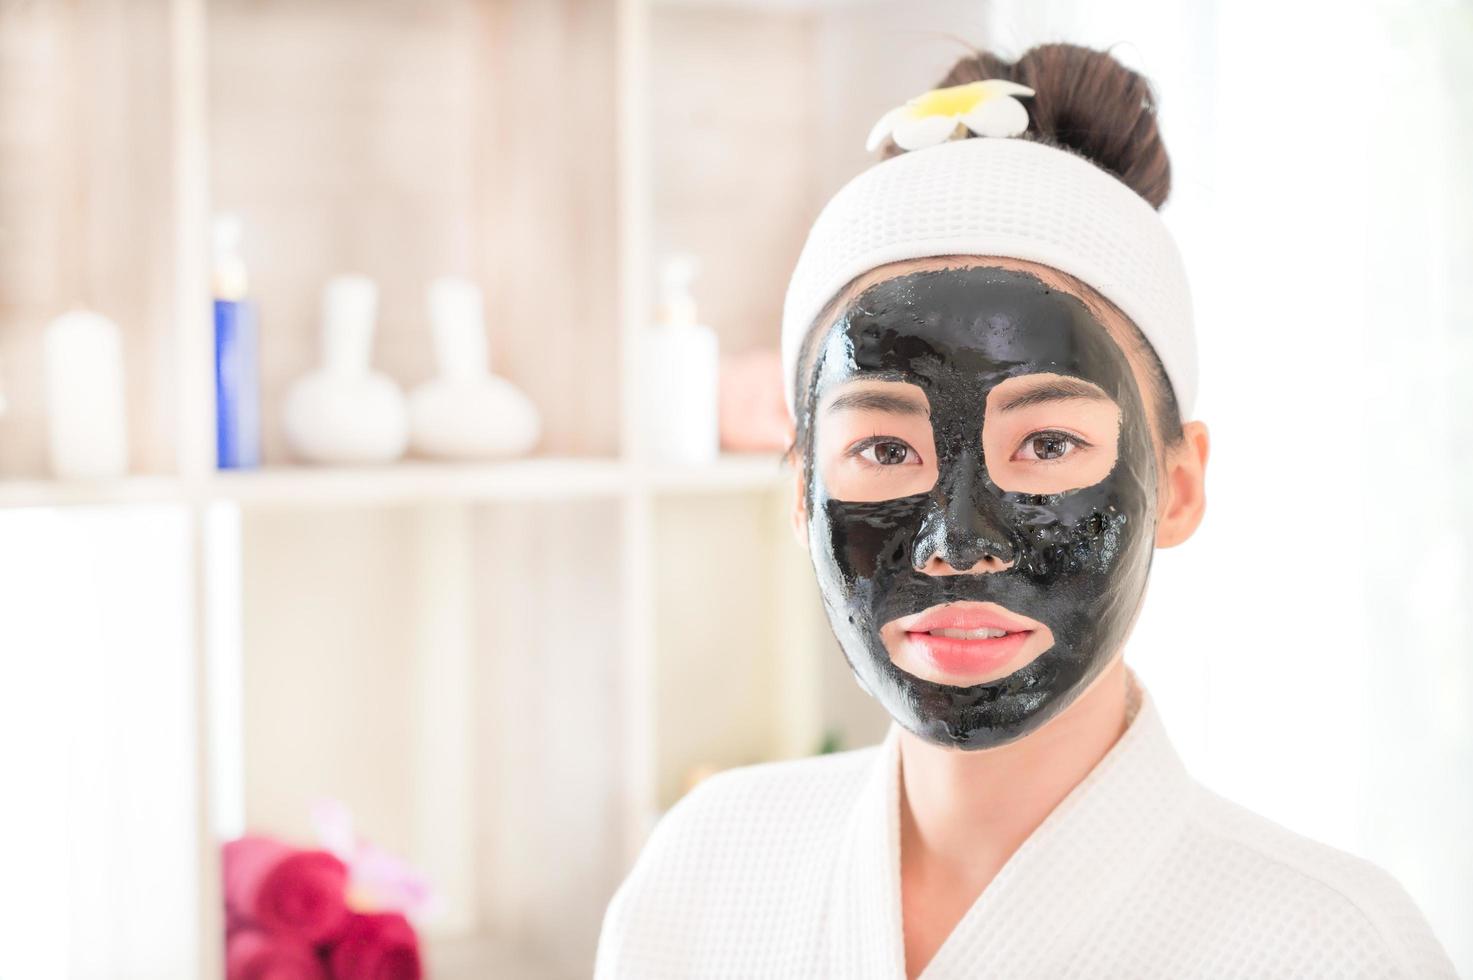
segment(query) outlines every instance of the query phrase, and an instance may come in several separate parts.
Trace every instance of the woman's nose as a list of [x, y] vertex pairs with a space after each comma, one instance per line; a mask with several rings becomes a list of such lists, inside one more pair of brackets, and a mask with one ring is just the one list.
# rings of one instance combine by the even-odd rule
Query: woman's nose
[[947, 559], [938, 554], [934, 554], [917, 570], [930, 575], [978, 574], [1001, 571], [1011, 567], [1012, 563], [989, 553], [983, 553], [979, 559], [968, 562], [964, 559]]
[[974, 464], [969, 461], [945, 483], [939, 479], [927, 514], [922, 523], [913, 554], [913, 564], [917, 571], [934, 575], [996, 572], [1012, 567], [1016, 557], [1011, 537], [996, 510], [996, 502], [983, 486], [980, 462]]

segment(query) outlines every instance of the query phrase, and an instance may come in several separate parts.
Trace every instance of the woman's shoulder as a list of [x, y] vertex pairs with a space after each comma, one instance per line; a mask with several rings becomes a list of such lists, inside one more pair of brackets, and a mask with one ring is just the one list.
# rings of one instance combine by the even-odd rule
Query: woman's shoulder
[[1357, 964], [1383, 963], [1389, 976], [1455, 977], [1449, 959], [1414, 900], [1394, 876], [1369, 860], [1312, 839], [1199, 785], [1197, 805], [1192, 808], [1191, 830], [1175, 859], [1182, 862], [1177, 874], [1184, 883], [1195, 875], [1202, 887], [1214, 893], [1220, 929], [1241, 929], [1239, 936], [1251, 935], [1265, 953], [1313, 948], [1321, 955]]
[[878, 746], [812, 757], [741, 766], [707, 777], [666, 811], [651, 832], [634, 865], [606, 909], [598, 950], [596, 977], [688, 977], [730, 967], [734, 949], [750, 963], [760, 950], [774, 956], [801, 946], [815, 910], [823, 907], [823, 892], [842, 824], [850, 815], [878, 753]]

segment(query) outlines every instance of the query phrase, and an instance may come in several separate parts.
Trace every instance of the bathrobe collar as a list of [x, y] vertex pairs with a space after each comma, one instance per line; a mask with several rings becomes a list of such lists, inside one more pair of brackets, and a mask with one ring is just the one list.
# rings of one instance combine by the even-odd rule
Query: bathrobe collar
[[[1031, 975], [1052, 975], [1046, 964], [1066, 958], [1097, 913], [1149, 868], [1183, 821], [1194, 784], [1171, 744], [1152, 698], [1127, 666], [1134, 717], [1123, 734], [1088, 775], [1065, 797], [1001, 868], [927, 966], [920, 980], [957, 980], [1027, 958]], [[892, 721], [846, 827], [828, 912], [825, 957], [831, 975], [877, 980], [905, 980], [899, 861], [899, 726]]]

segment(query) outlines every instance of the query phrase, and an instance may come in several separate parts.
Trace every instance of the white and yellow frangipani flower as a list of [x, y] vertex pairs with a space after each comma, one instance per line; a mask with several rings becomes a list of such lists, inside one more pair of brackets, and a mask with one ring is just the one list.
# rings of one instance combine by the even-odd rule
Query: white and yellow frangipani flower
[[1017, 83], [1001, 79], [987, 79], [928, 91], [887, 112], [872, 129], [866, 143], [866, 149], [873, 152], [888, 135], [901, 149], [909, 151], [935, 145], [950, 140], [962, 126], [980, 136], [1003, 137], [1017, 136], [1026, 130], [1028, 123], [1027, 109], [1013, 96], [1033, 96], [1035, 90]]

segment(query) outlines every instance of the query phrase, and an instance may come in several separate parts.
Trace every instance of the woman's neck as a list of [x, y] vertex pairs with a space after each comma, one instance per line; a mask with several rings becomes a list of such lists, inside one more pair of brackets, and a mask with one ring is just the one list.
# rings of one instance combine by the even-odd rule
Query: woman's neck
[[1117, 655], [1090, 687], [1060, 714], [1027, 737], [994, 749], [970, 751], [943, 748], [900, 730], [902, 860], [911, 875], [930, 880], [945, 879], [960, 887], [973, 886], [979, 892], [1008, 858], [1110, 750], [1127, 726], [1128, 677], [1122, 656]]

